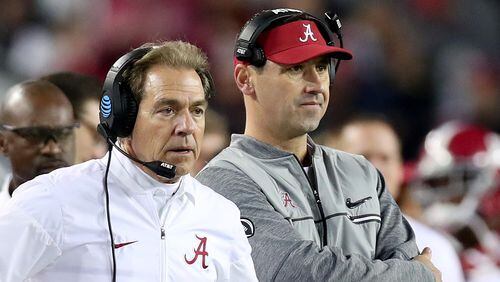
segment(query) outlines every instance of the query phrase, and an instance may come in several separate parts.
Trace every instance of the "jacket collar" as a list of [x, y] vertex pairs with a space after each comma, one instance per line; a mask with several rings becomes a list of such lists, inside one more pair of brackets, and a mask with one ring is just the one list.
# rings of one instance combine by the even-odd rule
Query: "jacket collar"
[[[110, 181], [111, 177], [116, 181], [120, 182], [123, 189], [132, 194], [145, 194], [155, 190], [158, 188], [165, 188], [167, 184], [158, 181], [142, 171], [136, 163], [125, 156], [120, 152], [114, 148], [113, 148], [109, 173], [108, 181]], [[180, 178], [180, 186], [174, 194], [178, 197], [185, 195], [194, 203], [195, 201], [195, 191], [192, 177], [188, 173]], [[108, 159], [109, 152], [99, 161], [106, 167]]]
[[[233, 134], [231, 137], [231, 142], [230, 146], [240, 149], [258, 158], [263, 159], [272, 159], [290, 156], [294, 155], [290, 152], [281, 150], [271, 145], [258, 140], [250, 136], [241, 134]], [[311, 149], [314, 158], [320, 155], [320, 150], [317, 150], [317, 146], [309, 135], [307, 135], [307, 144]]]

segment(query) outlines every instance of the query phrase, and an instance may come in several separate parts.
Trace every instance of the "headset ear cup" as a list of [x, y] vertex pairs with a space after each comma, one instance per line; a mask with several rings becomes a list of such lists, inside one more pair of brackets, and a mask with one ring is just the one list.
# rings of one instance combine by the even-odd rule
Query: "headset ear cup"
[[334, 83], [335, 78], [336, 74], [336, 61], [332, 59], [330, 59], [330, 63], [328, 64], [329, 72], [330, 81], [330, 85], [333, 85]]
[[138, 111], [138, 105], [136, 100], [129, 87], [125, 85], [122, 89], [122, 107], [123, 111], [122, 123], [117, 133], [119, 137], [128, 137], [132, 133], [135, 123]]
[[254, 48], [252, 51], [252, 64], [257, 67], [261, 67], [265, 65], [266, 61], [266, 57], [263, 49], [261, 48]]

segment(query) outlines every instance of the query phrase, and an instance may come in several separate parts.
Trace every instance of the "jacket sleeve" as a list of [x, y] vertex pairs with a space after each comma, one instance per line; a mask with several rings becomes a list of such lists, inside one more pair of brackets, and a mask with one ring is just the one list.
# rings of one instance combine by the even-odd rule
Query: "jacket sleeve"
[[[48, 227], [60, 227], [61, 216], [57, 209], [52, 209], [53, 206], [51, 198], [42, 187], [34, 187], [31, 191], [16, 191], [13, 198], [4, 206], [0, 210], [0, 281], [4, 282], [17, 281], [23, 281], [38, 273], [54, 261], [61, 255], [61, 250], [58, 245], [57, 238], [62, 228], [52, 228], [46, 229], [40, 221], [43, 217], [36, 219], [34, 215], [44, 212], [49, 216], [44, 217], [54, 224]], [[22, 190], [23, 185], [17, 190]]]
[[231, 263], [229, 277], [228, 281], [258, 281], [256, 275], [254, 266], [251, 255], [251, 248], [240, 220], [240, 212], [237, 207], [233, 205], [235, 210], [232, 214], [236, 215], [232, 223], [233, 245], [233, 253], [231, 259]]
[[432, 273], [419, 262], [399, 259], [377, 260], [371, 260], [359, 255], [344, 255], [341, 248], [329, 246], [321, 249], [311, 241], [302, 240], [287, 220], [274, 210], [256, 183], [239, 170], [216, 167], [212, 166], [205, 169], [196, 176], [198, 180], [235, 203], [241, 211], [241, 216], [251, 221], [254, 226], [254, 235], [249, 240], [252, 250], [252, 256], [258, 279], [262, 281], [398, 281], [434, 281]]
[[10, 282], [11, 281], [23, 281], [37, 273], [43, 269], [61, 255], [61, 251], [52, 238], [30, 215], [13, 205], [6, 205], [0, 213], [0, 281]]
[[398, 206], [386, 187], [384, 179], [381, 173], [378, 171], [378, 181], [377, 190], [379, 198], [381, 213], [381, 226], [378, 233], [377, 242], [377, 246], [375, 256], [378, 259], [385, 260], [394, 258], [408, 260], [418, 255], [418, 250], [415, 239], [414, 233], [410, 225], [403, 216]]

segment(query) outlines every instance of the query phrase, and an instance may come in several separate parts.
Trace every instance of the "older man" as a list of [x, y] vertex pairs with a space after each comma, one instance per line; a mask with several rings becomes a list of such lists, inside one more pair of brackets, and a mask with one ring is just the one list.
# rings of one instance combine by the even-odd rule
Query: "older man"
[[199, 48], [181, 41], [147, 45], [126, 54], [117, 61], [110, 70], [104, 85], [100, 116], [101, 120], [100, 129], [109, 142], [110, 150], [104, 158], [90, 161], [48, 174], [23, 185], [0, 215], [0, 281], [21, 281], [27, 279], [39, 281], [220, 281], [256, 281], [249, 244], [245, 237], [238, 209], [234, 204], [200, 183], [189, 175], [199, 154], [203, 135], [208, 99], [213, 90], [206, 57]]

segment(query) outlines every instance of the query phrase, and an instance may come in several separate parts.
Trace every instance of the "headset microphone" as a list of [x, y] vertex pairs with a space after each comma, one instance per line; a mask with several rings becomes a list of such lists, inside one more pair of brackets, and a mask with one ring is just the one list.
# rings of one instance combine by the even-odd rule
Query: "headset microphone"
[[158, 175], [166, 178], [171, 179], [175, 177], [176, 168], [174, 165], [160, 161], [154, 161], [148, 162], [142, 161], [130, 155], [124, 151], [120, 147], [115, 144], [116, 138], [111, 138], [109, 134], [109, 130], [107, 129], [105, 124], [101, 123], [97, 126], [97, 130], [101, 135], [105, 137], [108, 143], [113, 146], [121, 153], [128, 158], [138, 163], [143, 165]]

